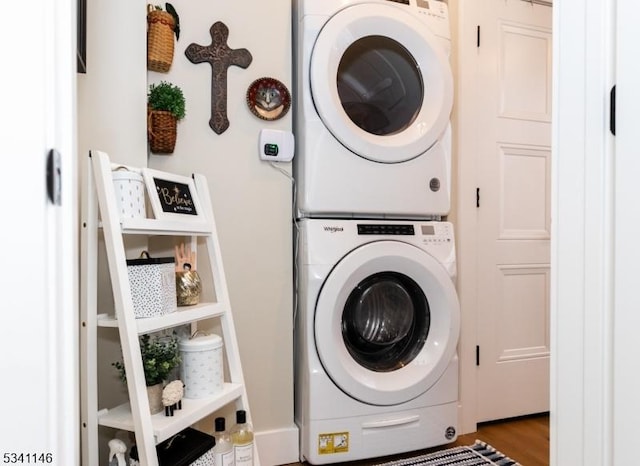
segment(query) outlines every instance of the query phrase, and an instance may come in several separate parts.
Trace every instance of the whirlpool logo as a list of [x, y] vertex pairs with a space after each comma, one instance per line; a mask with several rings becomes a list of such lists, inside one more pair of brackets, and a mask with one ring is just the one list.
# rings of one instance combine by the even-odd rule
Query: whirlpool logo
[[324, 226], [323, 228], [325, 232], [335, 233], [344, 231], [344, 229], [343, 227], [331, 226]]

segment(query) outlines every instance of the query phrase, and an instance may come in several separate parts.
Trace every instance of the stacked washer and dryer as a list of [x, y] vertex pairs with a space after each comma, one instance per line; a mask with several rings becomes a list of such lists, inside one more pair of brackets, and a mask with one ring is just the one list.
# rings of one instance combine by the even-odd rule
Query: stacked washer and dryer
[[451, 160], [450, 115], [453, 99], [453, 85], [449, 60], [450, 38], [447, 3], [439, 0], [294, 0], [293, 24], [295, 55], [294, 131], [296, 138], [295, 178], [297, 185], [297, 238], [296, 257], [297, 303], [295, 321], [295, 419], [300, 431], [300, 457], [312, 464], [338, 463], [422, 449], [451, 442], [457, 437], [459, 305], [455, 288], [456, 262], [453, 226], [442, 219], [450, 210]]

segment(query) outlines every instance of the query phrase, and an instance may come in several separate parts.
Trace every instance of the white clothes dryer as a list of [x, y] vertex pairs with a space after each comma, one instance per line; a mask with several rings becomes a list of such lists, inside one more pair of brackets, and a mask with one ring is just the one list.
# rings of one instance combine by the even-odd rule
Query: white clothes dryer
[[297, 269], [298, 303], [295, 321], [295, 419], [300, 431], [300, 457], [312, 464], [336, 463], [417, 450], [452, 442], [457, 436], [458, 363], [456, 348], [459, 332], [459, 305], [454, 284], [456, 264], [453, 228], [448, 222], [303, 219], [299, 222]]
[[342, 217], [439, 218], [449, 212], [451, 167], [450, 115], [453, 99], [453, 80], [449, 61], [450, 35], [447, 3], [437, 0], [295, 0], [293, 23], [295, 54], [294, 79], [294, 130], [296, 138], [296, 154], [294, 172], [298, 186], [297, 213], [299, 217]]

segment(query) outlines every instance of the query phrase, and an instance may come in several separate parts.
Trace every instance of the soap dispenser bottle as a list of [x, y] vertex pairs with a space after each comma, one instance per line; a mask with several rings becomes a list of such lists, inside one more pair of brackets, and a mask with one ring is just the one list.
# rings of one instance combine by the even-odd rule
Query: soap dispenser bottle
[[230, 435], [228, 431], [226, 431], [225, 421], [225, 417], [217, 417], [214, 422], [215, 430], [214, 436], [215, 440], [215, 445], [213, 451], [215, 460], [214, 463], [217, 466], [234, 466], [235, 462], [234, 457], [234, 450]]
[[245, 410], [238, 410], [236, 413], [236, 423], [231, 432], [231, 438], [233, 445], [235, 461], [235, 466], [254, 466], [254, 461], [253, 457], [254, 449], [254, 434], [251, 424], [247, 422]]

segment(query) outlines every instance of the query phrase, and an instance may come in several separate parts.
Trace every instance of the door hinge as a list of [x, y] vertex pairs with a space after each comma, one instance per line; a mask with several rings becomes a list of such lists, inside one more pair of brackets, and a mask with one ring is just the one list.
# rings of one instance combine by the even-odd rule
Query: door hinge
[[53, 205], [61, 205], [61, 192], [62, 188], [61, 181], [61, 157], [59, 151], [52, 149], [48, 151], [46, 166], [46, 185], [48, 198]]
[[610, 92], [610, 129], [611, 133], [615, 136], [616, 132], [616, 86], [614, 85]]
[[476, 347], [476, 366], [479, 366], [480, 364], [480, 348], [478, 344]]
[[478, 186], [476, 189], [476, 207], [479, 208], [480, 206], [480, 189]]
[[477, 25], [477, 46], [479, 49], [480, 45], [480, 25]]

